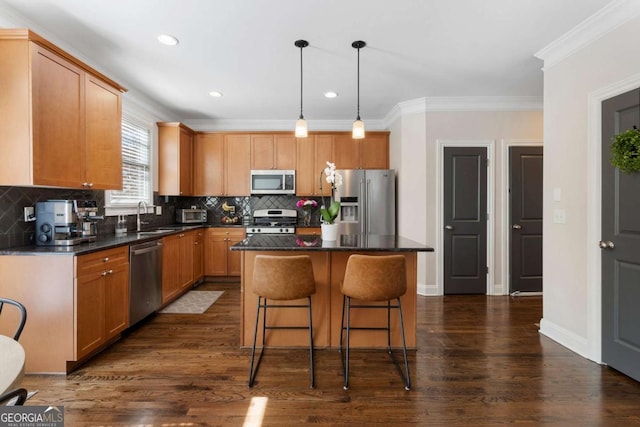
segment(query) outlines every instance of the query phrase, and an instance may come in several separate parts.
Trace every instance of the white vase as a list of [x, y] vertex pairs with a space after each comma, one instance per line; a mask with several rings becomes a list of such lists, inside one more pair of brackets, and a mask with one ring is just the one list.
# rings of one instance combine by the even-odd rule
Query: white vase
[[332, 224], [322, 223], [321, 226], [321, 232], [322, 240], [331, 241], [336, 241], [338, 237], [339, 228], [339, 224]]

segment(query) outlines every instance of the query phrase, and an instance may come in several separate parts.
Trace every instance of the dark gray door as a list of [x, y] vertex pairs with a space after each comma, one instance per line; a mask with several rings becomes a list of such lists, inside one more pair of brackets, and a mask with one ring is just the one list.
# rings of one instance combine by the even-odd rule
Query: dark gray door
[[510, 231], [510, 292], [542, 292], [542, 226], [543, 164], [543, 147], [526, 147], [509, 147], [509, 161]]
[[487, 154], [486, 147], [444, 147], [444, 178], [443, 182], [444, 200], [443, 214], [444, 226], [444, 294], [486, 294], [487, 260]]
[[640, 127], [638, 104], [639, 91], [635, 90], [602, 102], [602, 235], [600, 245], [602, 249], [602, 358], [604, 363], [633, 378], [640, 381], [640, 212], [640, 173], [625, 174], [609, 164], [609, 148], [613, 136], [631, 128], [635, 125]]

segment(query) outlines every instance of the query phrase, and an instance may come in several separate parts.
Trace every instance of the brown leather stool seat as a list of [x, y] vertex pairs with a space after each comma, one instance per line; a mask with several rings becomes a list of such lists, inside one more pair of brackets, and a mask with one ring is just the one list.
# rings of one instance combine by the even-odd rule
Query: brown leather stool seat
[[[411, 385], [406, 346], [402, 308], [400, 297], [406, 293], [406, 261], [403, 255], [395, 255], [375, 256], [354, 254], [349, 257], [341, 289], [343, 296], [341, 331], [339, 349], [344, 372], [344, 389], [347, 390], [349, 386], [349, 368], [350, 334], [351, 330], [387, 330], [387, 350], [393, 363], [397, 366], [405, 384], [405, 389], [409, 390]], [[352, 308], [365, 309], [387, 309], [387, 326], [383, 328], [377, 327], [350, 327], [350, 314]], [[391, 343], [390, 309], [395, 309], [399, 310], [405, 370], [404, 374], [393, 358]], [[374, 302], [387, 301], [386, 305], [351, 304], [351, 298], [364, 302]], [[343, 358], [343, 334], [346, 330], [346, 354]], [[391, 300], [396, 300], [396, 304], [392, 305]], [[345, 312], [346, 314], [346, 327], [345, 324]]]
[[[265, 346], [266, 329], [309, 329], [310, 364], [311, 388], [315, 386], [313, 351], [313, 335], [311, 297], [316, 291], [312, 264], [310, 257], [306, 255], [298, 256], [283, 256], [257, 255], [254, 262], [253, 279], [253, 292], [258, 295], [258, 303], [257, 307], [249, 377], [249, 387], [252, 387], [260, 364]], [[308, 306], [308, 326], [267, 326], [267, 308], [300, 308]], [[254, 371], [254, 362], [258, 328], [261, 308], [263, 312], [262, 321], [262, 343], [259, 356]], [[267, 300], [282, 301], [289, 301], [307, 298], [307, 304], [270, 304]]]

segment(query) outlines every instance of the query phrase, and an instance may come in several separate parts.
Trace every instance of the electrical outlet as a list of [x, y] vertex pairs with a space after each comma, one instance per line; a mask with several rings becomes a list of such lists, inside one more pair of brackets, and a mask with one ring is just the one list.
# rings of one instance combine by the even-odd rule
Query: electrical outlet
[[156, 215], [162, 215], [162, 206], [157, 206], [156, 205], [155, 210]]
[[31, 222], [36, 220], [34, 207], [30, 206], [32, 207], [24, 207], [24, 221], [27, 222]]

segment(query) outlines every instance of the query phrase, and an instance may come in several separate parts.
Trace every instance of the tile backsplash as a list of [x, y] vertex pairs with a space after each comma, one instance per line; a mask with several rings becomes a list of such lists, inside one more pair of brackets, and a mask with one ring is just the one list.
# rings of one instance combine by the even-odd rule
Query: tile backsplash
[[[0, 249], [29, 245], [34, 244], [35, 222], [24, 222], [23, 207], [35, 206], [36, 202], [54, 199], [96, 200], [100, 208], [99, 215], [104, 215], [105, 191], [95, 190], [77, 190], [48, 188], [0, 186]], [[236, 216], [240, 217], [239, 221], [251, 221], [252, 210], [261, 209], [281, 208], [298, 210], [298, 219], [302, 222], [302, 212], [294, 205], [301, 198], [289, 195], [242, 197], [192, 197], [160, 196], [154, 193], [154, 205], [162, 207], [162, 215], [149, 214], [145, 215], [144, 220], [150, 223], [143, 228], [151, 228], [175, 223], [175, 210], [181, 208], [188, 208], [194, 206], [208, 210], [208, 224], [220, 224], [221, 218], [226, 214], [221, 207], [225, 201], [230, 205], [236, 206]], [[111, 216], [97, 222], [97, 235], [114, 234], [117, 217]], [[127, 215], [128, 230], [134, 230], [136, 226], [136, 215]], [[319, 208], [312, 213], [312, 224], [319, 224]], [[317, 198], [319, 205], [321, 200]]]

